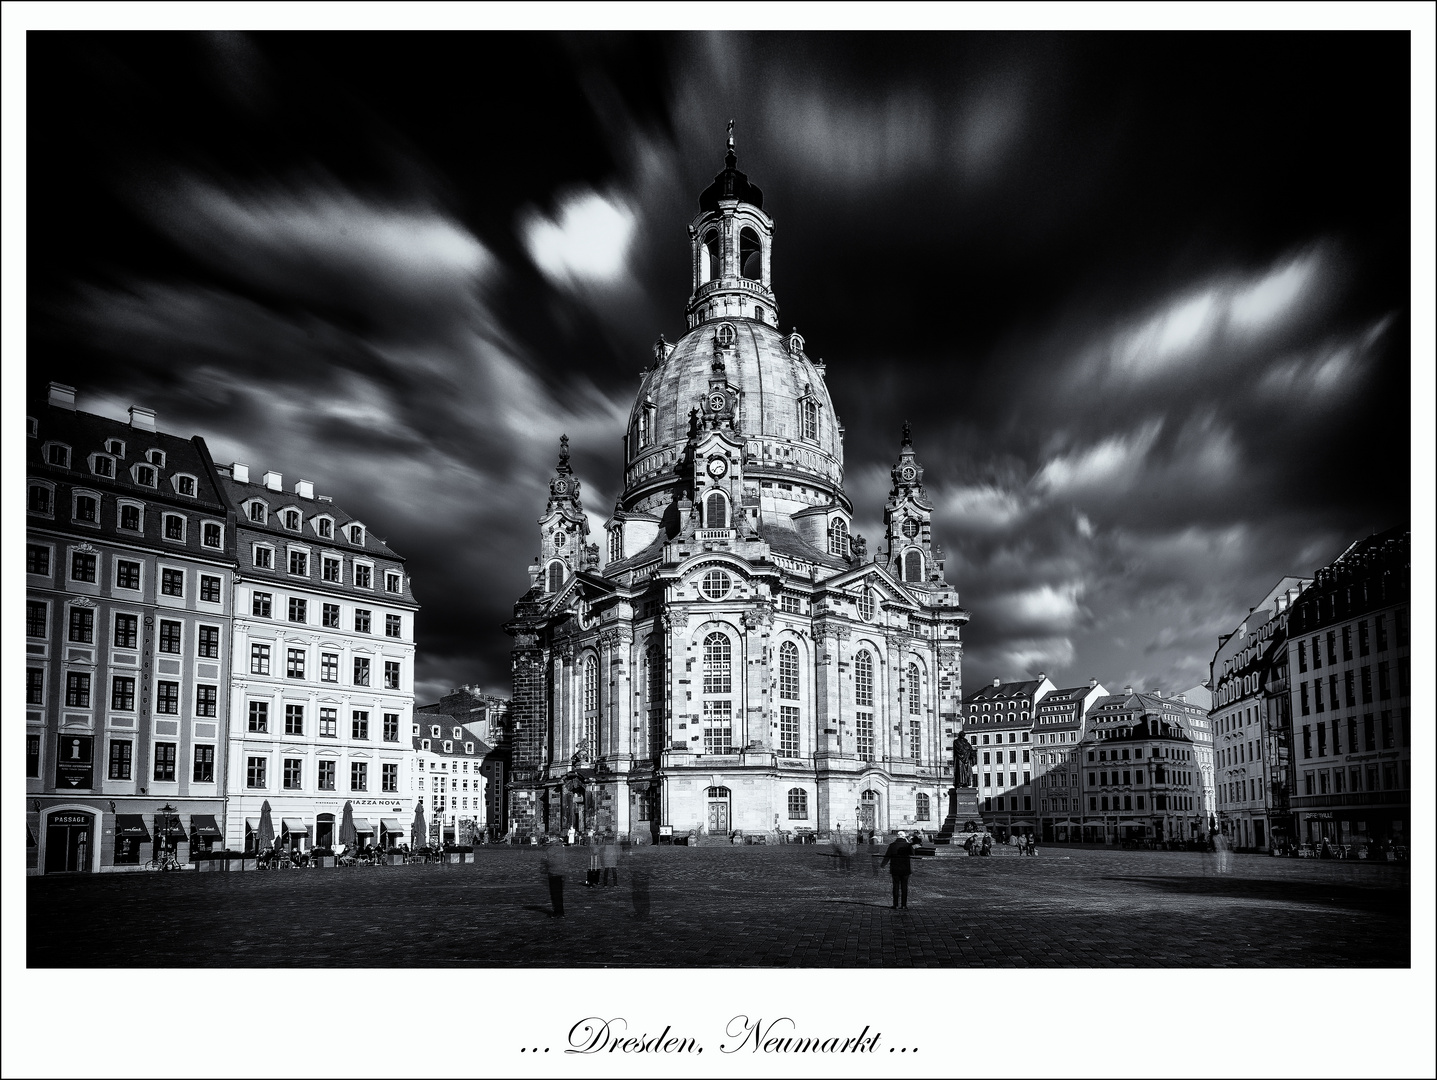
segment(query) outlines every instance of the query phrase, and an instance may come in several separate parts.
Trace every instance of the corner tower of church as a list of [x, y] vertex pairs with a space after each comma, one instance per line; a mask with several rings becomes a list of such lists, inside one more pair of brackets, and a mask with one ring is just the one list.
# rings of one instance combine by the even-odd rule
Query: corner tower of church
[[836, 827], [883, 830], [939, 827], [952, 779], [950, 747], [961, 717], [961, 626], [968, 620], [931, 538], [932, 510], [906, 424], [884, 516], [886, 547], [872, 559], [852, 527], [852, 506], [843, 488], [843, 430], [828, 394], [824, 362], [812, 358], [797, 330], [781, 334], [771, 273], [774, 220], [763, 211], [763, 193], [739, 170], [731, 132], [723, 169], [699, 198], [700, 211], [689, 226], [694, 278], [683, 337], [657, 340], [624, 435], [624, 485], [606, 530], [606, 560], [587, 541], [587, 526], [564, 440], [540, 531], [541, 553], [506, 631], [514, 637], [514, 747], [510, 828], [519, 835], [591, 828], [644, 841], [668, 834], [726, 838], [732, 833], [826, 833]]

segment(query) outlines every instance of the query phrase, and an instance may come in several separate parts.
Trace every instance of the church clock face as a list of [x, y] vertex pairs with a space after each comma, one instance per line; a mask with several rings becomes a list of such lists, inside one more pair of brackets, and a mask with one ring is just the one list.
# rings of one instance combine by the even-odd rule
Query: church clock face
[[715, 478], [721, 478], [726, 474], [728, 466], [724, 458], [714, 457], [707, 462], [707, 470], [709, 474]]
[[555, 492], [561, 494], [567, 491], [567, 481], [559, 480], [555, 482], [554, 487]]
[[915, 538], [919, 531], [918, 523], [912, 519], [908, 519], [904, 522], [902, 530], [905, 536], [910, 539]]
[[724, 410], [726, 403], [726, 398], [724, 394], [720, 392], [715, 392], [709, 395], [708, 404], [711, 412], [718, 413]]
[[914, 467], [910, 465], [903, 467], [901, 471], [902, 478], [906, 481], [911, 481], [915, 479], [916, 475], [916, 471]]

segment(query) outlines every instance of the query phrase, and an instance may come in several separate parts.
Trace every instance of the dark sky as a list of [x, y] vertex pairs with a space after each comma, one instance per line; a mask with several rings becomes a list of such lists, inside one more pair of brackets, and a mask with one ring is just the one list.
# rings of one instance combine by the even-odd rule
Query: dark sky
[[1283, 574], [1310, 573], [1363, 534], [1408, 520], [1409, 66], [1406, 34], [745, 35], [307, 34], [31, 34], [29, 41], [29, 380], [75, 383], [81, 409], [121, 416], [131, 402], [154, 406], [166, 431], [203, 434], [216, 458], [311, 479], [408, 557], [419, 600], [420, 698], [465, 681], [508, 693], [508, 641], [499, 628], [524, 588], [558, 436], [569, 433], [594, 529], [618, 495], [622, 428], [656, 335], [678, 338], [689, 287], [686, 227], [722, 158], [726, 120], [735, 119], [739, 157], [776, 221], [773, 281], [785, 329], [795, 324], [827, 366], [829, 387], [846, 429], [847, 484], [861, 532], [875, 540], [902, 421], [911, 419], [953, 581], [968, 608], [966, 684], [1029, 676], [1182, 689], [1204, 679], [1214, 645]]

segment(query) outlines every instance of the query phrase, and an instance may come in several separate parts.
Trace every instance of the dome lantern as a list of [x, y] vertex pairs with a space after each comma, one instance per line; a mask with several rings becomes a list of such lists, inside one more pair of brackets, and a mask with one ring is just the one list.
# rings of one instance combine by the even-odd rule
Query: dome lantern
[[762, 209], [763, 192], [738, 169], [731, 120], [725, 166], [699, 198], [700, 212], [689, 227], [692, 256], [693, 291], [687, 309], [689, 329], [720, 317], [750, 319], [776, 327], [779, 322], [771, 282], [771, 245], [774, 222]]

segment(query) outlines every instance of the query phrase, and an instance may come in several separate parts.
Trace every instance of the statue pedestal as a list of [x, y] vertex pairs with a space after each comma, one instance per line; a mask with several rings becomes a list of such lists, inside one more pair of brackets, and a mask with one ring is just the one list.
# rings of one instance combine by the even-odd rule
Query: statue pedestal
[[976, 787], [955, 788], [950, 794], [949, 811], [941, 830], [934, 839], [934, 844], [950, 844], [955, 834], [966, 832], [963, 826], [970, 821], [976, 823], [981, 830], [984, 820], [980, 811]]

